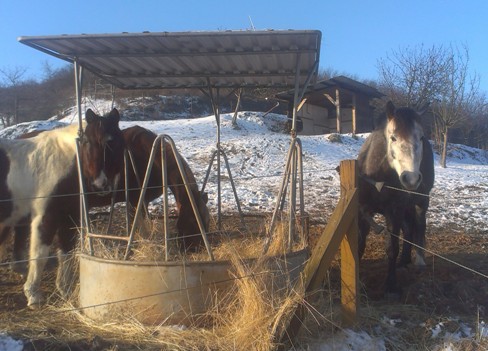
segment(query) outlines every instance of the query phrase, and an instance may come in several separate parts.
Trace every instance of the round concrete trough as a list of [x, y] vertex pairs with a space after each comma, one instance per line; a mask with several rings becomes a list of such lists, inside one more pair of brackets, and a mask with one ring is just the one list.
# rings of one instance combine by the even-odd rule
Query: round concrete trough
[[[189, 325], [193, 323], [229, 291], [235, 282], [230, 261], [154, 262], [138, 262], [103, 259], [80, 253], [80, 282], [79, 301], [85, 315], [95, 320], [110, 322], [120, 320], [121, 315], [129, 315], [144, 324], [176, 324]], [[269, 289], [282, 289], [295, 282], [302, 270], [303, 264], [308, 257], [308, 250], [304, 249], [284, 256], [277, 256], [267, 260], [266, 269], [273, 272], [273, 280], [269, 285]]]

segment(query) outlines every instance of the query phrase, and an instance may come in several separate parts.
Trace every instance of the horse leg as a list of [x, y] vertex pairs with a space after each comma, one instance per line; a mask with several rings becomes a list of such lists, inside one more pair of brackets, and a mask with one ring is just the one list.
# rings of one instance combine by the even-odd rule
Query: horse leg
[[29, 257], [28, 256], [27, 250], [30, 230], [28, 221], [22, 221], [15, 226], [14, 243], [13, 257], [13, 261], [10, 266], [13, 271], [19, 274], [23, 277], [27, 276], [28, 266], [28, 261], [25, 260]]
[[425, 245], [426, 219], [426, 213], [428, 206], [429, 199], [426, 203], [420, 204], [415, 206], [415, 223], [413, 235], [413, 240], [416, 245], [415, 249], [414, 264], [416, 266], [426, 266], [425, 259], [425, 253], [424, 249]]
[[69, 254], [75, 249], [77, 234], [77, 230], [75, 226], [67, 222], [60, 226], [58, 230], [58, 239], [59, 243], [58, 256], [58, 268], [56, 282], [56, 286], [62, 297], [66, 299], [69, 295], [74, 285], [73, 277], [74, 275], [73, 258]]
[[365, 215], [363, 215], [362, 211], [359, 211], [358, 218], [358, 227], [359, 231], [358, 236], [358, 257], [361, 259], [364, 254], [365, 249], [366, 245], [367, 236], [368, 236], [370, 230], [370, 226], [369, 222], [365, 217]]
[[397, 217], [392, 216], [391, 218], [387, 215], [386, 219], [388, 231], [389, 233], [387, 242], [387, 246], [386, 250], [388, 259], [388, 269], [386, 283], [386, 293], [400, 294], [401, 290], [397, 284], [396, 267], [396, 262], [399, 252], [399, 236], [401, 225], [401, 220]]
[[406, 209], [404, 219], [402, 224], [403, 238], [402, 250], [399, 262], [397, 267], [406, 267], [412, 262], [411, 257], [412, 242], [414, 242], [415, 218], [414, 211], [415, 211], [413, 207]]
[[7, 251], [4, 245], [3, 244], [8, 238], [9, 237], [11, 228], [7, 226], [4, 226], [0, 224], [0, 250], [1, 248], [0, 255], [0, 259], [4, 260], [3, 259], [7, 256]]
[[48, 259], [49, 252], [53, 237], [53, 228], [49, 225], [49, 221], [45, 221], [43, 215], [37, 215], [32, 218], [31, 227], [29, 258], [29, 266], [27, 278], [24, 287], [24, 293], [27, 299], [27, 305], [32, 308], [38, 308], [42, 301], [42, 294], [40, 290], [40, 285], [43, 271]]

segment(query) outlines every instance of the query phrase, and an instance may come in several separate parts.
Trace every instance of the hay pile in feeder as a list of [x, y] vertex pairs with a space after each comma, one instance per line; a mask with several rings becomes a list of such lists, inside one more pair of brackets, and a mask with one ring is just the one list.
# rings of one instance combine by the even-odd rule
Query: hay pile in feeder
[[[212, 223], [208, 234], [207, 233], [215, 260], [219, 261], [230, 260], [229, 250], [234, 248], [241, 258], [253, 258], [260, 257], [263, 253], [263, 246], [264, 238], [269, 229], [264, 217], [246, 218], [247, 231], [240, 227], [240, 220], [235, 217], [223, 218], [223, 230], [219, 231], [216, 227], [216, 223]], [[129, 257], [129, 261], [148, 262], [165, 261], [165, 254], [164, 229], [162, 219], [145, 219], [143, 224], [135, 232]], [[106, 259], [120, 260], [124, 259], [127, 245], [125, 241], [118, 241], [95, 238], [91, 242], [94, 256]], [[287, 249], [284, 239], [288, 231], [288, 223], [284, 222], [276, 226], [273, 239], [267, 253], [268, 257], [301, 250], [307, 246], [306, 240], [302, 235], [297, 242], [293, 243], [291, 250]], [[175, 220], [169, 220], [169, 232], [173, 233], [168, 242], [169, 246], [169, 254], [168, 261], [208, 261], [208, 253], [204, 248], [198, 252], [182, 253], [178, 250], [174, 236], [176, 232]], [[113, 230], [126, 236], [126, 229], [120, 225]], [[90, 252], [88, 240], [85, 240], [83, 252]], [[104, 229], [95, 226], [95, 231]]]

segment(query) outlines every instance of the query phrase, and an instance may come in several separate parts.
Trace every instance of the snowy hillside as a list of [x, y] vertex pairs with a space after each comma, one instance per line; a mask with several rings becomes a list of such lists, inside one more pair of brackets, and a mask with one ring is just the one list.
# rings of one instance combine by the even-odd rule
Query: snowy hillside
[[[238, 119], [238, 128], [234, 129], [231, 123], [232, 114], [221, 115], [221, 142], [229, 160], [231, 172], [235, 182], [239, 199], [244, 212], [269, 212], [273, 210], [276, 196], [284, 170], [285, 160], [290, 143], [290, 136], [283, 132], [285, 116], [273, 114], [262, 117], [263, 113], [255, 112], [240, 112]], [[440, 227], [456, 225], [482, 233], [488, 233], [488, 152], [460, 145], [450, 145], [447, 168], [440, 168], [437, 154], [435, 164], [436, 178], [434, 188], [431, 194], [431, 205], [428, 217], [429, 225]], [[325, 222], [336, 205], [340, 191], [338, 174], [335, 169], [343, 159], [355, 159], [366, 135], [342, 135], [339, 143], [329, 135], [299, 136], [302, 142], [304, 155], [304, 190], [306, 210], [316, 219]], [[173, 138], [181, 154], [186, 158], [200, 182], [203, 180], [216, 144], [216, 121], [214, 115], [202, 118], [152, 121], [121, 121], [121, 129], [137, 124], [149, 129], [158, 134], [167, 134]], [[46, 121], [26, 123], [0, 131], [0, 137], [14, 138], [24, 133], [39, 129], [50, 129], [72, 123], [79, 123], [74, 108], [72, 113], [60, 121]], [[223, 167], [222, 197], [223, 211], [236, 212], [236, 206], [226, 172]], [[216, 210], [216, 172], [212, 171], [207, 189], [209, 193], [210, 210]], [[101, 101], [90, 107], [100, 113], [106, 113], [110, 108], [110, 103]], [[125, 112], [121, 110], [122, 120]]]

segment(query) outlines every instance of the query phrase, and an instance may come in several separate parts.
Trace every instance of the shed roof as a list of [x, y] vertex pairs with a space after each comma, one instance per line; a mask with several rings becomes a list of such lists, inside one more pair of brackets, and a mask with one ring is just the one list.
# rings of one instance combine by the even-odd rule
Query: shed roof
[[[320, 93], [337, 87], [346, 90], [350, 92], [363, 94], [370, 98], [380, 98], [384, 95], [373, 87], [360, 82], [349, 78], [344, 76], [338, 76], [333, 78], [325, 80], [320, 81], [313, 85], [307, 88], [304, 97], [316, 93]], [[276, 94], [278, 98], [289, 101], [293, 101], [294, 90], [289, 90], [291, 91], [286, 91]]]
[[74, 62], [103, 78], [117, 87], [127, 89], [177, 88], [234, 87], [294, 87], [297, 69], [300, 87], [304, 85], [309, 75], [317, 74], [321, 41], [321, 32], [317, 30], [267, 30], [265, 31], [234, 31], [178, 32], [61, 35], [55, 36], [24, 36], [18, 38], [19, 42], [69, 62]]

